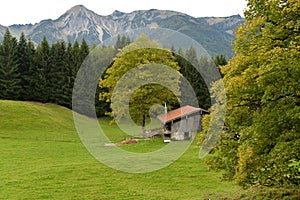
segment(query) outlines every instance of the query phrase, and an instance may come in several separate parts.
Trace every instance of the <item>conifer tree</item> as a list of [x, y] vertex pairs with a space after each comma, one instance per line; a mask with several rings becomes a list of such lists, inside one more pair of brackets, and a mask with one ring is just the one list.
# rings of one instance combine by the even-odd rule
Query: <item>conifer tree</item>
[[48, 102], [49, 100], [49, 96], [51, 92], [51, 88], [48, 87], [50, 62], [50, 47], [48, 42], [46, 38], [44, 37], [41, 43], [41, 44], [38, 45], [36, 49], [36, 53], [34, 59], [34, 64], [32, 69], [33, 73], [34, 71], [31, 85], [34, 92], [33, 97], [34, 100], [42, 102]]
[[[208, 58], [197, 58], [197, 55], [195, 50], [192, 46], [185, 52], [180, 48], [179, 47], [178, 54], [177, 56], [176, 54], [176, 60], [181, 68], [180, 69], [181, 74], [182, 72], [183, 77], [187, 79], [192, 87], [197, 97], [198, 102], [200, 107], [206, 109], [210, 108], [210, 96], [208, 90], [208, 89], [203, 78], [196, 68], [201, 69], [201, 65], [206, 65], [210, 64], [207, 62], [203, 62], [203, 60]], [[181, 85], [182, 91], [182, 95], [186, 95], [184, 88], [188, 87], [184, 85]], [[188, 100], [191, 97], [182, 97]], [[183, 81], [182, 84], [184, 83]], [[193, 105], [196, 106], [198, 105]]]
[[121, 37], [118, 33], [117, 40], [115, 46], [116, 53], [126, 46], [130, 44], [131, 42], [131, 41], [129, 37], [129, 36], [122, 35]]
[[21, 80], [20, 75], [18, 71], [17, 52], [17, 42], [16, 38], [12, 37], [9, 30], [7, 29], [4, 35], [3, 43], [0, 46], [0, 99], [18, 99], [20, 95], [21, 89], [21, 85], [20, 87]]
[[33, 56], [32, 58], [32, 53], [26, 38], [25, 37], [24, 33], [22, 31], [22, 33], [19, 40], [17, 48], [17, 55], [18, 71], [20, 75], [21, 79], [21, 86], [22, 88], [20, 96], [20, 100], [29, 100], [31, 99], [30, 96], [31, 95], [29, 91], [31, 74], [30, 73], [30, 66], [32, 62]]
[[67, 104], [66, 100], [66, 96], [64, 94], [64, 87], [66, 87], [67, 79], [66, 61], [65, 52], [65, 46], [64, 42], [57, 42], [51, 46], [50, 55], [51, 55], [50, 60], [50, 66], [48, 75], [48, 83], [47, 88], [48, 86], [50, 92], [49, 99], [50, 102], [62, 105], [66, 105]]
[[81, 44], [80, 47], [80, 66], [82, 63], [88, 55], [89, 53], [89, 47], [85, 40], [86, 39], [83, 39]]
[[28, 85], [24, 86], [23, 85], [24, 91], [24, 100], [29, 100], [34, 101], [35, 99], [34, 95], [35, 93], [36, 92], [34, 87], [35, 77], [34, 78], [36, 71], [36, 65], [35, 61], [36, 51], [35, 47], [32, 41], [29, 39], [27, 43], [27, 54], [29, 57], [28, 61], [29, 61], [28, 65], [29, 65], [28, 73], [24, 72], [25, 76], [23, 78], [26, 82], [27, 80]]
[[63, 89], [66, 99], [66, 107], [71, 108], [72, 106], [72, 95], [73, 87], [76, 76], [77, 70], [76, 72], [76, 67], [74, 57], [73, 55], [74, 53], [72, 44], [69, 42], [67, 46], [65, 55], [66, 67], [65, 65], [66, 82], [65, 86]]

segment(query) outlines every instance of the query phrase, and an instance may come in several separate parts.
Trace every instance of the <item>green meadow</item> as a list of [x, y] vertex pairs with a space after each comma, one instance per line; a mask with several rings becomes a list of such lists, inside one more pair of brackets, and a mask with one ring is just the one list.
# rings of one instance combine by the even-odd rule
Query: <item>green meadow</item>
[[[0, 101], [0, 148], [1, 152], [0, 173], [0, 199], [104, 199], [184, 199], [188, 200], [197, 199], [239, 199], [244, 196], [242, 188], [231, 182], [221, 181], [221, 174], [209, 170], [202, 159], [198, 158], [199, 147], [194, 142], [182, 157], [167, 167], [154, 172], [135, 174], [127, 173], [110, 168], [96, 160], [86, 149], [81, 142], [75, 129], [71, 110], [55, 105], [30, 102]], [[139, 152], [145, 152], [154, 151], [164, 146], [162, 138], [140, 141], [135, 144], [128, 144], [119, 147], [128, 151]], [[119, 142], [129, 137], [114, 125], [109, 125], [109, 119], [101, 118], [99, 122], [112, 142]]]

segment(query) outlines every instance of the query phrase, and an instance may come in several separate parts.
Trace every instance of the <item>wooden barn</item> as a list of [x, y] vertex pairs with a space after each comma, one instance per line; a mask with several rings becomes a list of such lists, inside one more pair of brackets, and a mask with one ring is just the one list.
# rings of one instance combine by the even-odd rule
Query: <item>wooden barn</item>
[[201, 120], [203, 115], [208, 113], [209, 112], [203, 109], [194, 107], [188, 105], [168, 112], [167, 113], [165, 108], [165, 114], [157, 116], [157, 117], [162, 123], [165, 130], [165, 141], [168, 142], [172, 139], [173, 140], [188, 140], [192, 138], [197, 131], [201, 130]]

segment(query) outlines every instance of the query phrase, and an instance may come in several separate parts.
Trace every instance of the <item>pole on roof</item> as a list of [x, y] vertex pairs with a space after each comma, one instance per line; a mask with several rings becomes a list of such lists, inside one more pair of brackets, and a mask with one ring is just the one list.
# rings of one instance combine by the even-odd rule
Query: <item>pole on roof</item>
[[166, 103], [165, 101], [164, 110], [164, 114], [167, 114], [167, 108]]

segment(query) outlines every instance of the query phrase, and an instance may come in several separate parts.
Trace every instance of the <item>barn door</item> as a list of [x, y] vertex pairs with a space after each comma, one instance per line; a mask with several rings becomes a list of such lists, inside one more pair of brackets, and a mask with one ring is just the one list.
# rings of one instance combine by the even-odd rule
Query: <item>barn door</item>
[[189, 140], [190, 139], [190, 135], [189, 132], [184, 132], [184, 140]]

